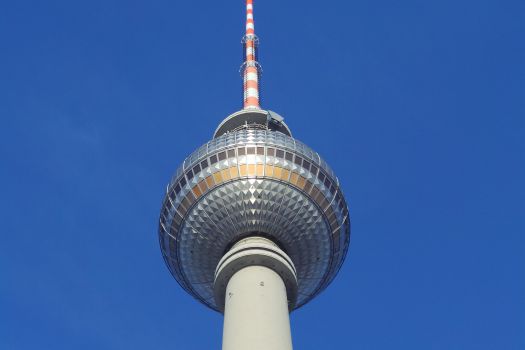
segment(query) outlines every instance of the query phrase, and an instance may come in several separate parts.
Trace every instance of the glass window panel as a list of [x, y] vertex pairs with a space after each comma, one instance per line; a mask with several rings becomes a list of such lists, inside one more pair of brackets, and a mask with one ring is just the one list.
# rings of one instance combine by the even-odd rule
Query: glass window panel
[[265, 175], [268, 176], [273, 176], [273, 165], [266, 165], [265, 168]]
[[206, 179], [206, 183], [209, 188], [212, 188], [214, 185], [213, 178], [212, 176], [208, 176]]
[[213, 174], [213, 178], [216, 184], [220, 184], [223, 180], [222, 179], [221, 173], [219, 172], [217, 172]]
[[286, 157], [285, 155], [286, 160], [291, 161], [293, 161], [293, 154], [288, 152], [286, 152]]
[[193, 169], [193, 174], [195, 175], [199, 173], [201, 169], [200, 170], [200, 165], [198, 164], [194, 166]]
[[210, 161], [212, 165], [216, 163], [217, 163], [218, 160], [216, 155], [212, 155], [210, 158]]
[[264, 147], [257, 147], [257, 154], [260, 155], [264, 155]]
[[246, 153], [246, 151], [244, 147], [240, 148], [238, 148], [238, 154], [239, 156], [247, 154]]
[[193, 173], [191, 170], [187, 172], [186, 175], [189, 181], [190, 180], [193, 178]]
[[306, 178], [302, 177], [304, 176], [299, 176], [297, 184], [298, 187], [303, 188], [304, 188], [306, 182]]
[[320, 193], [318, 189], [314, 186], [313, 185], [311, 192], [311, 197], [315, 199], [316, 199], [316, 196]]
[[304, 188], [304, 191], [308, 193], [312, 187], [312, 183], [311, 182], [307, 180]]
[[183, 187], [187, 184], [185, 183], [187, 183], [185, 178], [183, 176], [180, 181], [180, 186]]
[[228, 149], [228, 158], [234, 158], [235, 156], [235, 151], [234, 149], [230, 149], [229, 151]]
[[222, 161], [226, 159], [226, 153], [223, 151], [218, 154], [219, 161]]
[[187, 193], [187, 197], [185, 197], [189, 200], [190, 204], [190, 205], [194, 203], [195, 202], [195, 198], [192, 191], [190, 191]]
[[203, 180], [198, 184], [200, 190], [201, 190], [202, 193], [205, 193], [208, 188], [206, 184], [206, 182], [207, 181]]
[[310, 162], [306, 161], [308, 160], [303, 160], [303, 167], [308, 171], [310, 168]]
[[247, 176], [248, 174], [247, 169], [247, 165], [240, 165], [240, 176]]
[[255, 154], [255, 147], [248, 147], [247, 149], [247, 153], [248, 155], [252, 155]]
[[273, 156], [271, 157], [275, 156], [275, 149], [270, 147], [268, 148], [267, 149], [267, 155], [269, 156]]
[[293, 172], [292, 173], [290, 178], [290, 182], [295, 185], [297, 185], [299, 177], [299, 175], [297, 173]]
[[320, 200], [320, 205], [323, 210], [326, 210], [326, 208], [328, 205], [328, 203], [326, 199], [323, 194], [320, 194], [321, 199]]
[[284, 158], [284, 151], [279, 149], [277, 149], [276, 154], [276, 156], [280, 158]]
[[223, 180], [229, 180], [230, 178], [228, 169], [222, 169], [220, 173]]
[[197, 184], [192, 190], [196, 198], [200, 197], [202, 194], [202, 193], [199, 187], [198, 186]]
[[184, 215], [187, 210], [187, 208], [191, 205], [189, 200], [188, 197], [185, 197], [181, 204], [181, 206], [182, 206], [184, 210]]
[[236, 166], [232, 166], [234, 167], [230, 167], [229, 170], [230, 176], [232, 179], [237, 177], [239, 176], [238, 167]]
[[208, 167], [208, 162], [206, 158], [205, 160], [204, 160], [200, 163], [201, 169], [204, 169]]
[[302, 158], [298, 156], [296, 156], [294, 162], [296, 164], [299, 166], [301, 166], [302, 162]]

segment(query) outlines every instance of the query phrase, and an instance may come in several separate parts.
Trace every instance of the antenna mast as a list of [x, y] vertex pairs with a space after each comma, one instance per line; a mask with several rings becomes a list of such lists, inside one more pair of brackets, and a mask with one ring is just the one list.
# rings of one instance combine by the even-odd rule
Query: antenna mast
[[260, 109], [259, 94], [259, 80], [262, 69], [257, 60], [257, 49], [259, 41], [255, 34], [253, 12], [253, 0], [246, 0], [246, 31], [242, 40], [244, 56], [244, 62], [241, 66], [241, 70], [243, 78], [244, 105], [244, 109]]

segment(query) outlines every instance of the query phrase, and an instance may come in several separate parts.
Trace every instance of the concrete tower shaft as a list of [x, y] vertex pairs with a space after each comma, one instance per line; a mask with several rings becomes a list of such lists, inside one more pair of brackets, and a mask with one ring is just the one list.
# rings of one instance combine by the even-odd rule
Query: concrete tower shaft
[[277, 245], [270, 240], [262, 237], [252, 236], [239, 241], [224, 256], [219, 263], [215, 275], [215, 287], [217, 303], [224, 306], [223, 350], [243, 350], [247, 349], [258, 350], [272, 349], [277, 350], [292, 350], [292, 344], [289, 320], [289, 307], [293, 304], [297, 291], [297, 281], [295, 269], [291, 260]]

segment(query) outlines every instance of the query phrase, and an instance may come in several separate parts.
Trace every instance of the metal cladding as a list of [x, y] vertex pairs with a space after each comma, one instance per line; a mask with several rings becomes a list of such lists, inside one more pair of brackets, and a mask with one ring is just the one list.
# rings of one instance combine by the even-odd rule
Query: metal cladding
[[236, 241], [248, 236], [255, 235], [266, 237], [277, 243], [291, 258], [297, 270], [298, 288], [296, 308], [305, 304], [325, 288], [335, 276], [344, 260], [349, 243], [350, 226], [348, 209], [338, 181], [333, 172], [317, 153], [299, 141], [280, 132], [268, 130], [243, 129], [221, 135], [202, 146], [186, 159], [168, 186], [161, 212], [159, 234], [161, 249], [165, 260], [172, 274], [183, 288], [200, 301], [215, 310], [221, 310], [215, 303], [213, 285], [215, 268], [222, 257]]
[[298, 285], [288, 302], [291, 310], [304, 305], [328, 286], [335, 277], [345, 258], [350, 243], [350, 220], [347, 205], [335, 174], [319, 155], [303, 143], [293, 138], [290, 130], [278, 113], [260, 109], [258, 88], [260, 68], [256, 60], [256, 47], [258, 42], [254, 29], [252, 0], [247, 0], [246, 34], [243, 40], [246, 58], [242, 68], [244, 80], [244, 109], [229, 116], [219, 125], [212, 140], [203, 145], [185, 159], [167, 187], [160, 214], [159, 239], [162, 253], [169, 270], [181, 286], [196, 299], [214, 310], [222, 311], [222, 306], [215, 298], [218, 286], [214, 286], [215, 271], [221, 259], [240, 240], [255, 236], [268, 239], [276, 244], [292, 262]]

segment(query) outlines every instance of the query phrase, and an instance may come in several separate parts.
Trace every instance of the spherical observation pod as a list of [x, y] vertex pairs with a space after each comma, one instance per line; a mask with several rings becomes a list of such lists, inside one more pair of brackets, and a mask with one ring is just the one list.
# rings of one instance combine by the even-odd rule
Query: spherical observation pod
[[167, 187], [160, 215], [159, 238], [163, 256], [170, 271], [181, 286], [194, 297], [214, 310], [222, 311], [222, 306], [217, 304], [214, 295], [214, 273], [220, 260], [237, 241], [252, 236], [265, 237], [273, 242], [289, 256], [295, 266], [297, 277], [297, 290], [293, 299], [289, 301], [290, 310], [300, 307], [320, 293], [333, 280], [345, 258], [350, 240], [350, 222], [348, 208], [336, 176], [323, 159], [306, 145], [291, 137], [290, 131], [279, 116], [266, 111], [247, 111], [227, 117], [215, 132], [216, 137], [193, 152], [181, 165]]

